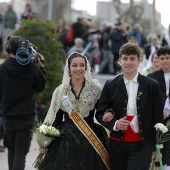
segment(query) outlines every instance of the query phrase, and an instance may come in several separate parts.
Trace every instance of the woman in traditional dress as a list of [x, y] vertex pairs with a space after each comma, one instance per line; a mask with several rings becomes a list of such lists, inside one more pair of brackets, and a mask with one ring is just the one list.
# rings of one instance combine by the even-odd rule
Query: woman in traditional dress
[[[58, 128], [62, 133], [61, 137], [54, 139], [48, 147], [48, 150], [40, 167], [40, 170], [105, 170], [109, 169], [109, 157], [106, 149], [108, 136], [104, 128], [98, 124], [94, 123], [94, 116], [98, 101], [101, 94], [102, 87], [100, 83], [96, 80], [91, 78], [90, 71], [90, 66], [88, 61], [86, 57], [79, 53], [74, 52], [67, 59], [63, 77], [62, 84], [54, 90], [50, 108], [44, 121], [44, 124], [48, 124]], [[66, 103], [64, 101], [66, 93], [68, 99]], [[70, 110], [68, 107], [68, 103], [71, 108]]]
[[147, 75], [152, 73], [158, 70], [160, 70], [160, 65], [158, 57], [157, 52], [154, 52], [151, 57], [152, 66], [143, 68], [143, 75], [147, 76]]

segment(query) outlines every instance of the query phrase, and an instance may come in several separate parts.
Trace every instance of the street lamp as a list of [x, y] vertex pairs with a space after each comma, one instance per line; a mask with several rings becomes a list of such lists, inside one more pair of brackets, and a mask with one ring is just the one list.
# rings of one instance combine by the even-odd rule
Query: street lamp
[[152, 12], [151, 25], [151, 33], [154, 33], [155, 31], [155, 0], [153, 0], [152, 8]]
[[52, 10], [53, 4], [53, 0], [48, 0], [48, 20], [51, 21], [52, 21]]

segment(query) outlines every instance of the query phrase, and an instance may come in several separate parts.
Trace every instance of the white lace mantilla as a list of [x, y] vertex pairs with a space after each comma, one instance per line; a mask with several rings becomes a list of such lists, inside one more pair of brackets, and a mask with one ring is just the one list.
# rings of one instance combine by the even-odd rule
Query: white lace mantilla
[[[83, 118], [88, 116], [91, 109], [92, 111], [95, 107], [95, 105], [101, 94], [102, 88], [101, 84], [96, 80], [90, 81], [86, 80], [85, 83], [85, 85], [81, 92], [80, 97], [78, 103], [79, 107], [79, 111], [78, 112]], [[75, 97], [71, 90], [71, 86], [69, 85], [65, 85], [64, 88], [61, 84], [59, 87], [57, 87], [53, 94], [53, 95], [50, 107], [46, 117], [44, 121], [44, 123], [48, 123], [48, 124], [52, 125], [55, 119], [57, 113], [59, 109], [61, 109], [66, 112], [66, 110], [61, 101], [64, 90], [65, 89], [67, 88], [68, 92], [69, 99], [74, 109], [75, 108], [77, 107], [77, 102]]]

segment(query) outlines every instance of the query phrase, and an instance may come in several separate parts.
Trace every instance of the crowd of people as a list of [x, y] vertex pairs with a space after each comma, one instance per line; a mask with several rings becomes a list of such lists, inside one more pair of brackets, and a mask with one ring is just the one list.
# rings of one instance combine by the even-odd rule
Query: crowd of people
[[[121, 71], [118, 61], [119, 57], [119, 50], [121, 46], [125, 43], [129, 42], [134, 43], [139, 45], [144, 54], [142, 59], [148, 61], [144, 63], [140, 66], [140, 72], [142, 75], [142, 69], [146, 76], [146, 70], [154, 65], [151, 60], [152, 54], [160, 47], [166, 45], [170, 45], [169, 41], [170, 37], [169, 32], [170, 29], [168, 28], [166, 36], [163, 33], [162, 35], [152, 34], [144, 35], [143, 29], [141, 25], [137, 23], [133, 25], [128, 25], [130, 24], [120, 22], [112, 23], [106, 21], [101, 24], [99, 28], [94, 28], [94, 24], [92, 20], [87, 18], [82, 17], [78, 17], [76, 22], [72, 23], [69, 27], [62, 18], [57, 22], [55, 32], [59, 33], [59, 37], [56, 39], [60, 40], [67, 56], [66, 59], [73, 51], [81, 52], [87, 56], [89, 63], [90, 61], [91, 71], [95, 71], [101, 74], [111, 74], [115, 75]], [[19, 19], [18, 18], [18, 14], [13, 10], [13, 6], [9, 3], [7, 11], [3, 14], [5, 15], [0, 14], [0, 54], [6, 53], [5, 50], [5, 45], [7, 41], [7, 37], [12, 35], [12, 32], [19, 27], [22, 19], [27, 19], [25, 20], [33, 19], [37, 20], [38, 16], [36, 12], [32, 8], [30, 3], [27, 3]], [[95, 65], [95, 64], [98, 64], [97, 71]]]
[[[154, 67], [155, 59], [153, 63], [152, 57], [153, 53], [159, 48], [166, 45], [170, 45], [167, 37], [161, 36], [161, 37], [155, 33], [144, 35], [142, 28], [139, 24], [135, 24], [131, 26], [120, 22], [117, 22], [113, 24], [106, 22], [103, 23], [100, 28], [94, 29], [92, 20], [81, 17], [78, 17], [76, 22], [72, 24], [68, 29], [64, 21], [65, 20], [59, 20], [58, 27], [56, 30], [60, 33], [59, 41], [60, 39], [63, 45], [63, 48], [68, 56], [73, 52], [77, 51], [82, 53], [86, 55], [90, 64], [92, 72], [96, 71], [99, 74], [110, 74], [115, 75], [121, 72], [121, 68], [118, 61], [119, 59], [119, 51], [122, 45], [128, 42], [138, 44], [143, 54], [140, 59], [141, 63], [139, 68], [141, 74], [147, 75], [147, 69], [149, 72], [154, 69], [159, 69], [159, 66]], [[98, 64], [98, 69], [96, 70], [95, 64]]]
[[[155, 150], [156, 140], [156, 132], [154, 125], [158, 123], [166, 124], [170, 117], [170, 49], [168, 40], [163, 42], [157, 34], [150, 34], [147, 39], [143, 34], [142, 27], [138, 24], [131, 26], [118, 22], [111, 24], [107, 22], [103, 23], [102, 27], [94, 30], [92, 20], [81, 17], [78, 17], [76, 22], [67, 28], [64, 20], [60, 19], [54, 31], [59, 33], [58, 39], [63, 45], [63, 49], [66, 55], [65, 65], [63, 71], [62, 83], [53, 92], [50, 106], [43, 123], [58, 128], [62, 133], [61, 137], [56, 138], [50, 143], [39, 168], [41, 170], [128, 170], [149, 170], [152, 159], [152, 155]], [[34, 91], [41, 92], [44, 90], [46, 82], [45, 76], [46, 72], [44, 68], [44, 56], [39, 54], [38, 63], [31, 63], [21, 64], [16, 59], [16, 52], [19, 47], [19, 41], [23, 39], [18, 36], [6, 37], [5, 50], [9, 57], [0, 66], [0, 143], [3, 138], [4, 146], [0, 146], [0, 152], [4, 151], [5, 146], [8, 150], [8, 162], [9, 170], [24, 170], [26, 157], [29, 150], [32, 137], [32, 129], [35, 122], [35, 100]], [[15, 28], [17, 22], [16, 15], [10, 3], [7, 11], [4, 16], [0, 17], [0, 53], [3, 53], [3, 36], [11, 35]], [[109, 74], [114, 75], [113, 79], [106, 81], [104, 87], [95, 79], [91, 78], [91, 72], [96, 72], [96, 62], [99, 66], [98, 74]], [[170, 170], [170, 142], [166, 141], [162, 150], [162, 160], [166, 170]], [[30, 4], [26, 4], [24, 11], [21, 17], [24, 19], [35, 19], [35, 14], [32, 10]], [[73, 117], [68, 108], [68, 103], [74, 112]], [[67, 93], [68, 100], [65, 106], [64, 98]], [[155, 162], [155, 167], [160, 168], [159, 162]], [[93, 119], [96, 118], [97, 122]]]
[[31, 4], [27, 3], [25, 6], [24, 11], [23, 11], [20, 16], [17, 12], [16, 13], [13, 9], [13, 5], [12, 4], [8, 4], [6, 12], [3, 15], [0, 11], [0, 55], [2, 55], [6, 53], [5, 48], [5, 46], [7, 42], [7, 38], [8, 36], [12, 36], [13, 32], [20, 27], [21, 22], [23, 19], [28, 20], [33, 19], [37, 20], [38, 18], [38, 14], [34, 11], [32, 9]]

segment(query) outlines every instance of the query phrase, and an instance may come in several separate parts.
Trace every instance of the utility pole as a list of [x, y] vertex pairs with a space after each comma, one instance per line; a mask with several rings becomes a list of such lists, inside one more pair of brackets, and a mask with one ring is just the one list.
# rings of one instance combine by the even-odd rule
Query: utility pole
[[156, 4], [155, 0], [153, 0], [152, 8], [152, 12], [151, 25], [151, 33], [155, 33], [155, 13], [156, 15], [155, 8], [155, 2]]
[[53, 0], [48, 0], [48, 18], [46, 18], [50, 21], [52, 21], [52, 14], [53, 4]]

